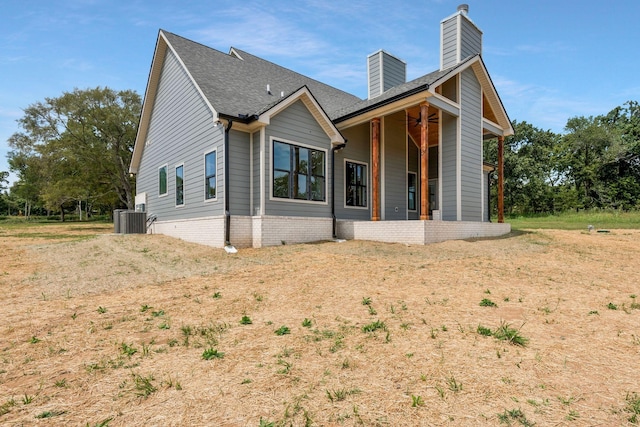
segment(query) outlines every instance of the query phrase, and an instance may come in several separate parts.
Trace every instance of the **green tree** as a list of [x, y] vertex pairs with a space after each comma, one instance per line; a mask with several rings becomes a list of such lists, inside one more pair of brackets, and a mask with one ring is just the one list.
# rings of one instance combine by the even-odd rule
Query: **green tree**
[[629, 209], [639, 206], [640, 194], [640, 109], [637, 102], [630, 101], [621, 106], [615, 108], [606, 115], [591, 117], [576, 117], [569, 120], [566, 127], [567, 134], [563, 138], [563, 161], [568, 179], [573, 183], [579, 200], [578, 207], [618, 208]]
[[[558, 156], [557, 147], [560, 136], [548, 130], [542, 130], [526, 122], [512, 121], [515, 135], [505, 138], [504, 161], [504, 181], [505, 207], [508, 214], [522, 214], [546, 212], [551, 212], [555, 210], [555, 196], [562, 181], [562, 174], [558, 168]], [[485, 144], [485, 159], [497, 164], [497, 144], [495, 140]], [[495, 189], [492, 193], [492, 206], [497, 206], [497, 197]]]
[[605, 158], [614, 148], [615, 136], [611, 129], [603, 123], [600, 117], [576, 117], [569, 119], [565, 128], [566, 133], [563, 139], [562, 162], [567, 175], [575, 187], [578, 194], [581, 207], [588, 208], [597, 207], [601, 205], [600, 183], [598, 179], [601, 166], [605, 162]]
[[63, 216], [65, 207], [81, 201], [92, 204], [97, 203], [112, 207], [118, 205], [133, 209], [134, 199], [134, 182], [127, 172], [135, 139], [141, 107], [141, 98], [133, 91], [115, 91], [110, 88], [98, 88], [68, 92], [57, 98], [46, 98], [44, 102], [38, 102], [29, 106], [25, 111], [24, 117], [18, 120], [22, 132], [15, 133], [8, 141], [12, 149], [8, 156], [11, 169], [17, 173], [19, 182], [23, 185], [25, 195], [32, 199], [36, 193], [48, 209], [59, 209]]
[[0, 171], [0, 215], [7, 211], [8, 206], [7, 193], [6, 195], [7, 185], [9, 184], [8, 180], [9, 172], [4, 171]]
[[602, 118], [604, 124], [614, 129], [617, 135], [617, 148], [609, 152], [605, 162], [601, 168], [599, 178], [608, 190], [607, 195], [613, 202], [613, 207], [620, 207], [626, 209], [640, 207], [640, 105], [635, 101], [628, 101], [623, 106], [617, 107]]
[[0, 171], [0, 193], [2, 193], [7, 189], [9, 172], [5, 171]]

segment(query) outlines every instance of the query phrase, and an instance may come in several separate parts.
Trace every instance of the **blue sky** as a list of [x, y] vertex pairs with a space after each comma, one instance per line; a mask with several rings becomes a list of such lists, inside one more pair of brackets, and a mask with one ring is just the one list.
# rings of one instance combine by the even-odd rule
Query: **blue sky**
[[[439, 25], [441, 20], [455, 12], [460, 0], [365, 0], [231, 1], [53, 0], [2, 0], [0, 23], [0, 171], [7, 170], [7, 139], [19, 129], [16, 122], [30, 104], [79, 88], [106, 86], [116, 90], [131, 89], [144, 94], [158, 30], [162, 28], [225, 52], [234, 46], [364, 98], [366, 94], [366, 55], [383, 48], [406, 61], [409, 80], [439, 68]], [[466, 0], [470, 7], [469, 16], [483, 32], [483, 58], [511, 119], [528, 122], [539, 128], [562, 132], [569, 117], [603, 114], [629, 100], [640, 100], [640, 26], [637, 22], [640, 4], [637, 0], [529, 0]]]

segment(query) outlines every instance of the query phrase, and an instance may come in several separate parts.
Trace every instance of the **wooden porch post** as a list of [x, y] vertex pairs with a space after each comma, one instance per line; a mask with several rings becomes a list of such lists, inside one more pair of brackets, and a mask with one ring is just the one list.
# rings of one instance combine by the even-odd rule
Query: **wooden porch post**
[[380, 174], [380, 118], [375, 118], [371, 120], [372, 130], [372, 204], [371, 221], [380, 221], [380, 187], [379, 189]]
[[428, 167], [429, 163], [428, 152], [428, 103], [424, 103], [420, 105], [420, 122], [421, 126], [420, 143], [420, 198], [421, 202], [420, 209], [420, 220], [429, 220], [429, 195], [428, 180], [429, 172]]
[[497, 164], [498, 172], [498, 186], [497, 190], [498, 196], [497, 204], [498, 214], [498, 223], [504, 223], [504, 137], [499, 135], [498, 140], [498, 166]]

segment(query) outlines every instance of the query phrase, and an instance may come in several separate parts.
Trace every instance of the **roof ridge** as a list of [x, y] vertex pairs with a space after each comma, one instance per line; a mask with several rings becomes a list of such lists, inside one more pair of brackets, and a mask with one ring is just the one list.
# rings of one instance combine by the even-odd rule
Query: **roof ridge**
[[169, 35], [183, 40], [188, 42], [202, 47], [207, 49], [227, 56], [231, 58], [238, 59], [233, 56], [220, 50], [204, 44], [200, 42], [195, 41], [185, 37], [163, 29], [158, 30], [167, 36], [167, 34]]
[[[306, 75], [291, 69], [283, 66], [272, 61], [253, 54], [247, 51], [232, 46], [229, 48], [234, 50], [241, 54], [245, 54], [260, 61], [267, 63], [274, 66], [288, 71], [294, 74], [302, 77], [307, 80], [315, 82], [341, 92], [345, 94], [350, 95], [360, 100], [360, 98], [353, 94], [342, 89], [336, 87], [312, 77]], [[306, 82], [304, 86], [308, 86]]]

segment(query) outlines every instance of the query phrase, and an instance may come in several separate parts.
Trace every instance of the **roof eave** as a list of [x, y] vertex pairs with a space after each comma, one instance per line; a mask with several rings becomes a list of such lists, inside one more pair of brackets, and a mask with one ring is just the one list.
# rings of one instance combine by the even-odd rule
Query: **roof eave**
[[369, 112], [394, 103], [403, 99], [419, 93], [424, 92], [429, 90], [430, 85], [428, 83], [385, 99], [381, 100], [380, 102], [374, 103], [363, 108], [334, 119], [334, 123], [340, 123]]

